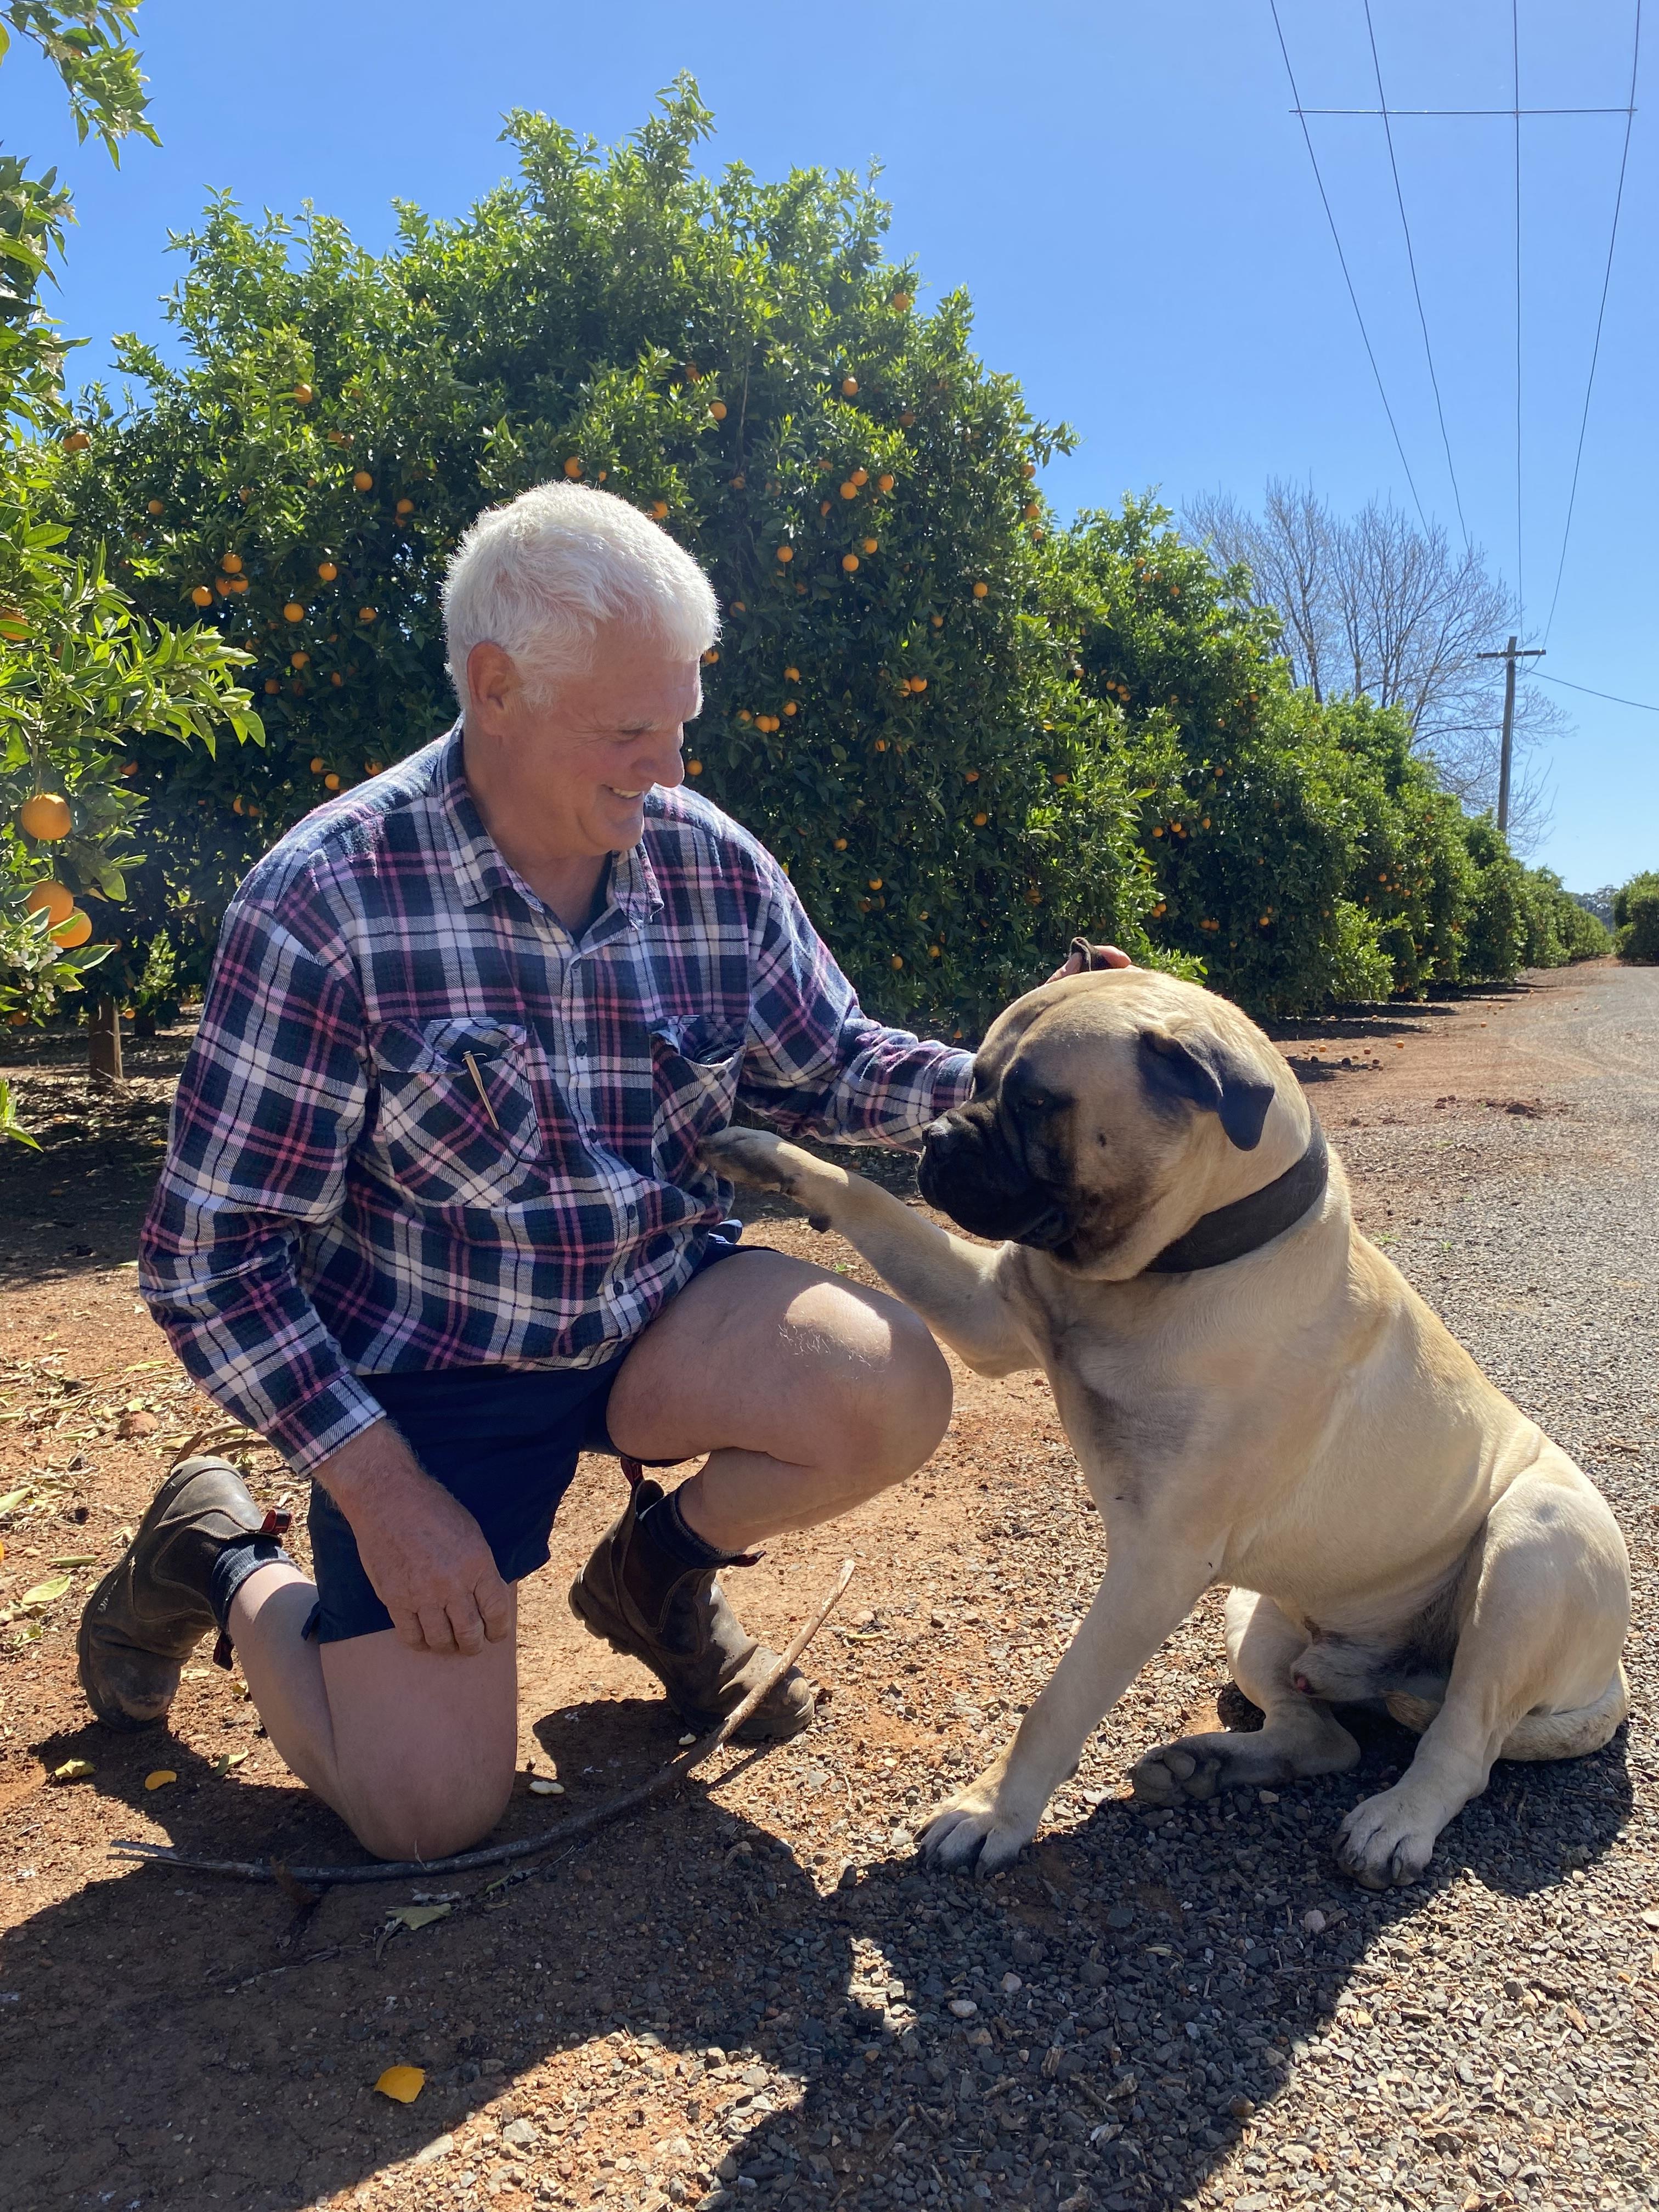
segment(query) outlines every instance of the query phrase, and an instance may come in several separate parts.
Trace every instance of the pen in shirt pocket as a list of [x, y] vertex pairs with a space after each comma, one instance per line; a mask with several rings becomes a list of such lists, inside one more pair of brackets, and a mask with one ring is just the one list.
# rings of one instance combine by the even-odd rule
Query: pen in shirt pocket
[[462, 1053], [462, 1058], [471, 1075], [481, 1102], [493, 1129], [500, 1134], [501, 1126], [489, 1096], [476, 1058], [471, 1051]]

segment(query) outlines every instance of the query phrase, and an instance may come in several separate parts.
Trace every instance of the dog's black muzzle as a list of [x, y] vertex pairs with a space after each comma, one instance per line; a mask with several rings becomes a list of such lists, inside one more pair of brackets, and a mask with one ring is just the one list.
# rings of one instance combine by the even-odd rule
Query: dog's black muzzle
[[1066, 1194], [1034, 1175], [1010, 1140], [1000, 1115], [990, 1105], [975, 1102], [944, 1115], [927, 1128], [917, 1180], [922, 1196], [971, 1234], [1052, 1250], [1067, 1242], [1073, 1229], [1073, 1208]]

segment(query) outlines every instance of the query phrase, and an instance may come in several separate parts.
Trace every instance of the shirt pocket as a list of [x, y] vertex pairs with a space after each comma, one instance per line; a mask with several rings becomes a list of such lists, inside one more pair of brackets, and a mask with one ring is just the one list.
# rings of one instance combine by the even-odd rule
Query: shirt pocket
[[663, 1182], [713, 1196], [717, 1180], [697, 1157], [702, 1139], [729, 1126], [735, 1107], [744, 1056], [744, 1042], [721, 1026], [698, 1016], [686, 1020], [660, 1019], [653, 1024], [650, 1037], [653, 1087], [653, 1164]]
[[381, 1025], [370, 1042], [379, 1097], [371, 1143], [394, 1182], [424, 1205], [490, 1210], [545, 1194], [542, 1134], [527, 1055], [526, 1030], [463, 1017], [423, 1024], [394, 1021]]

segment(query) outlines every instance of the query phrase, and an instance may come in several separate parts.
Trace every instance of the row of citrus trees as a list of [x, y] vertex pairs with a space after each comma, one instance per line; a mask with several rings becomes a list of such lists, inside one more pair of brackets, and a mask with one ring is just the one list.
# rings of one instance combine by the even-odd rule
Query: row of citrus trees
[[1616, 948], [1622, 958], [1638, 964], [1659, 964], [1659, 872], [1645, 871], [1638, 872], [1616, 891], [1613, 901]]
[[[185, 248], [168, 356], [127, 341], [120, 361], [149, 398], [127, 414], [98, 394], [43, 467], [79, 558], [152, 628], [245, 671], [259, 722], [236, 700], [228, 726], [258, 744], [179, 746], [180, 729], [124, 713], [57, 774], [73, 834], [50, 850], [13, 823], [6, 862], [20, 887], [46, 871], [89, 916], [120, 995], [157, 989], [156, 944], [198, 975], [229, 892], [251, 860], [306, 811], [427, 741], [449, 716], [437, 584], [459, 534], [482, 505], [551, 476], [600, 484], [654, 513], [711, 570], [725, 615], [688, 761], [692, 781], [766, 839], [867, 1001], [884, 1014], [970, 1036], [1080, 930], [1208, 978], [1258, 1011], [1285, 1012], [1492, 975], [1603, 949], [1599, 927], [1435, 787], [1401, 717], [1297, 691], [1242, 590], [1145, 503], [1057, 528], [1035, 480], [1068, 434], [1031, 419], [1016, 385], [974, 357], [965, 299], [917, 312], [915, 271], [882, 258], [883, 207], [851, 179], [805, 171], [767, 185], [740, 169], [710, 182], [692, 164], [709, 118], [684, 84], [633, 142], [603, 155], [540, 116], [511, 118], [522, 175], [455, 223], [405, 213], [392, 251], [368, 255], [334, 222], [250, 224], [222, 200]], [[141, 814], [144, 858], [110, 868], [109, 810]], [[38, 1008], [45, 991], [12, 969], [0, 988]]]

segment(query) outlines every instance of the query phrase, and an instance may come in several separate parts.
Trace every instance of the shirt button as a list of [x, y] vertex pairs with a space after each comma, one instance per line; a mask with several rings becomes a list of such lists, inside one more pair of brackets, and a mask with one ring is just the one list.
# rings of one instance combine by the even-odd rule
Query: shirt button
[[577, 1056], [586, 1056], [588, 1050], [586, 1040], [578, 1039], [573, 1043], [573, 1052]]

